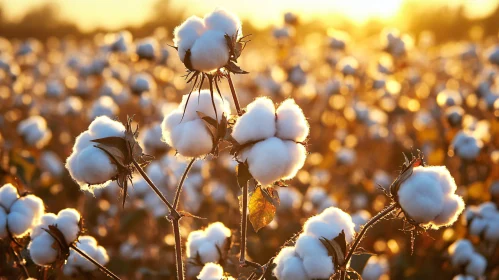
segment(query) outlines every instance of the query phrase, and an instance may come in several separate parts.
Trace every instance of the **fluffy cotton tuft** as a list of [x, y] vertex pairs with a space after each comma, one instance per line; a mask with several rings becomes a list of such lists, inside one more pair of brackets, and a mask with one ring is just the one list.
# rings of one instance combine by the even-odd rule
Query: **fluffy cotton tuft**
[[253, 142], [257, 142], [243, 150], [239, 156], [239, 160], [248, 162], [250, 172], [255, 179], [263, 185], [268, 185], [278, 180], [283, 179], [285, 180], [293, 178], [301, 167], [303, 167], [306, 157], [306, 149], [301, 143], [308, 137], [309, 131], [309, 125], [302, 111], [291, 98], [281, 104], [277, 110], [271, 100], [267, 98], [257, 98], [255, 101], [248, 105], [246, 113], [237, 120], [232, 133], [232, 137], [241, 145], [247, 144]]
[[280, 199], [279, 210], [287, 210], [298, 209], [301, 207], [302, 203], [302, 195], [296, 188], [292, 187], [285, 187], [281, 188], [278, 188], [279, 198]]
[[362, 275], [362, 279], [369, 280], [376, 280], [380, 279], [384, 276], [387, 276], [389, 273], [389, 265], [388, 261], [385, 257], [381, 256], [380, 257], [376, 256], [371, 256], [368, 261], [363, 271]]
[[36, 148], [40, 149], [46, 146], [51, 139], [52, 138], [52, 134], [50, 130], [47, 126], [47, 122], [43, 117], [39, 116], [32, 116], [20, 122], [17, 128], [17, 133], [22, 136], [25, 142], [30, 146], [36, 147]]
[[225, 66], [229, 60], [229, 48], [225, 36], [226, 34], [230, 36], [239, 38], [242, 36], [241, 23], [237, 16], [230, 12], [224, 9], [219, 8], [209, 14], [205, 15], [204, 19], [194, 16], [190, 17], [174, 30], [174, 41], [175, 45], [178, 49], [179, 56], [182, 62], [186, 63], [186, 54], [190, 52], [190, 61], [192, 69], [204, 72], [211, 72]]
[[[109, 260], [106, 249], [102, 246], [98, 246], [97, 241], [93, 237], [89, 236], [81, 236], [75, 246], [84, 252], [95, 260], [102, 265], [106, 265]], [[63, 268], [63, 273], [68, 276], [73, 276], [79, 271], [90, 272], [99, 268], [71, 248], [68, 259]]]
[[448, 252], [451, 258], [451, 262], [453, 266], [457, 269], [464, 270], [465, 274], [473, 276], [480, 279], [483, 275], [487, 266], [487, 260], [481, 255], [476, 252], [475, 251], [470, 241], [466, 239], [459, 239], [448, 248]]
[[483, 203], [478, 207], [472, 206], [468, 207], [465, 211], [466, 215], [466, 222], [468, 226], [469, 233], [473, 236], [476, 236], [482, 238], [491, 243], [499, 242], [499, 212], [494, 203], [490, 202], [485, 202], [487, 203]]
[[399, 203], [406, 214], [416, 222], [436, 228], [452, 225], [464, 209], [464, 203], [461, 197], [455, 194], [457, 186], [453, 178], [447, 168], [443, 166], [431, 166], [425, 167], [419, 166], [414, 168], [411, 176], [405, 181], [401, 185], [398, 192]]
[[112, 120], [104, 115], [96, 118], [90, 125], [88, 130], [83, 132], [77, 137], [71, 155], [67, 158], [66, 167], [75, 181], [79, 184], [81, 189], [90, 191], [98, 185], [102, 185], [117, 175], [118, 170], [116, 166], [105, 152], [94, 146], [96, 144], [90, 140], [108, 137], [124, 137], [125, 127], [120, 122]]
[[213, 95], [213, 100], [217, 112], [216, 116], [212, 102], [212, 98], [209, 90], [202, 90], [198, 95], [194, 92], [189, 100], [188, 95], [184, 95], [182, 101], [175, 110], [166, 115], [161, 125], [163, 139], [167, 144], [176, 149], [178, 153], [186, 157], [197, 157], [205, 155], [212, 151], [214, 143], [211, 135], [206, 125], [196, 112], [202, 113], [220, 122], [223, 113], [227, 118], [230, 114], [230, 110], [229, 101], [222, 99], [217, 95]]
[[351, 242], [355, 233], [354, 228], [355, 226], [350, 216], [338, 208], [330, 207], [317, 216], [313, 216], [304, 224], [303, 231], [298, 237], [294, 247], [286, 247], [281, 250], [274, 260], [276, 266], [273, 272], [277, 279], [328, 279], [335, 273], [332, 257], [328, 255], [328, 251], [320, 241], [321, 236], [330, 240], [337, 237], [344, 230], [347, 242]]
[[224, 276], [224, 272], [222, 267], [218, 264], [209, 262], [205, 264], [197, 277], [197, 279], [202, 280], [218, 280], [222, 279], [227, 280], [232, 280], [235, 279], [229, 276]]
[[49, 225], [55, 226], [60, 230], [63, 235], [65, 240], [68, 245], [76, 241], [80, 232], [80, 225], [79, 225], [81, 217], [78, 211], [74, 209], [68, 208], [62, 210], [56, 215], [49, 213], [45, 214], [41, 217], [40, 222], [33, 230], [31, 237], [31, 241], [28, 246], [31, 258], [35, 264], [42, 266], [46, 266], [55, 262], [58, 255], [57, 247], [55, 239], [43, 229], [48, 229]]
[[482, 140], [478, 139], [472, 132], [463, 130], [457, 133], [452, 142], [452, 146], [456, 154], [461, 158], [468, 160], [472, 160], [477, 158], [480, 153], [481, 149], [483, 148], [483, 144]]
[[45, 171], [50, 173], [53, 176], [60, 176], [63, 174], [64, 170], [64, 166], [61, 160], [58, 155], [54, 152], [50, 151], [43, 151], [40, 157], [40, 163], [41, 169]]
[[102, 96], [95, 100], [95, 101], [92, 106], [88, 113], [88, 118], [89, 120], [93, 120], [101, 116], [113, 117], [117, 115], [119, 111], [119, 108], [114, 101], [112, 97], [108, 96]]
[[206, 228], [207, 229], [194, 231], [190, 233], [187, 239], [186, 246], [186, 253], [188, 258], [195, 258], [198, 254], [202, 263], [217, 262], [219, 261], [221, 257], [218, 250], [222, 251], [227, 241], [227, 239], [231, 237], [231, 231], [220, 222], [215, 223], [211, 224]]

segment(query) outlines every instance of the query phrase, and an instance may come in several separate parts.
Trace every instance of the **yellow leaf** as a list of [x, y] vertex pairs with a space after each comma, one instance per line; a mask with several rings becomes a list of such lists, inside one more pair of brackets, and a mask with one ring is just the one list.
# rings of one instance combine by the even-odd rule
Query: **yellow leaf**
[[273, 220], [276, 211], [276, 207], [274, 199], [277, 192], [266, 193], [261, 187], [257, 187], [251, 196], [249, 200], [249, 219], [255, 231], [258, 232], [262, 228], [269, 224]]

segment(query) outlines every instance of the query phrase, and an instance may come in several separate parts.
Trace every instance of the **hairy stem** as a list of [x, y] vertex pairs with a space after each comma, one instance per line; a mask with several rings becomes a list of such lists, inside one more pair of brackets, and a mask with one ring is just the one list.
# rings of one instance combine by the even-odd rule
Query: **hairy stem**
[[109, 277], [118, 280], [120, 280], [121, 279], [112, 272], [88, 255], [83, 251], [78, 248], [73, 244], [71, 244], [70, 247], [83, 257], [95, 265], [103, 272]]
[[247, 232], [248, 212], [248, 186], [250, 181], [248, 181], [243, 187], [242, 195], [243, 201], [242, 210], [242, 214], [241, 221], [242, 219], [241, 228], [241, 240], [240, 259], [240, 265], [246, 265], [245, 256], [246, 246]]
[[161, 192], [155, 185], [140, 165], [133, 159], [132, 161], [134, 165], [144, 179], [154, 191], [163, 202], [168, 208], [171, 212], [171, 214], [175, 217], [180, 217], [179, 213], [176, 210], [172, 205]]
[[[357, 235], [353, 244], [346, 255], [344, 265], [346, 266], [352, 257], [358, 246], [366, 233], [369, 229], [369, 228], [388, 215], [394, 210], [397, 208], [397, 204], [393, 203], [381, 211], [369, 220], [362, 228], [359, 234]], [[344, 280], [346, 276], [346, 273], [343, 273], [341, 278], [339, 279]]]
[[178, 208], [178, 204], [180, 195], [184, 182], [187, 177], [187, 175], [196, 159], [197, 158], [192, 158], [185, 170], [177, 187], [177, 188], [173, 205], [173, 208], [176, 209]]
[[177, 265], [177, 279], [179, 280], [183, 280], [184, 278], [184, 272], [183, 265], [182, 252], [181, 239], [179, 221], [181, 219], [173, 219], [172, 222], [173, 227], [174, 231], [175, 243], [176, 267]]
[[242, 116], [242, 110], [241, 110], [237, 95], [229, 72], [227, 75], [227, 77], [229, 85], [232, 95], [235, 105], [238, 115], [238, 116]]

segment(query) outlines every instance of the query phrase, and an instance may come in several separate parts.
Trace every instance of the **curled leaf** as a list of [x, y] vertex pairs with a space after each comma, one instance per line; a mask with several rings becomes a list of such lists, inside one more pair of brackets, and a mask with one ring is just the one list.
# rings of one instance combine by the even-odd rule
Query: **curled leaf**
[[279, 204], [279, 198], [276, 191], [272, 189], [269, 191], [263, 190], [259, 185], [252, 194], [249, 200], [249, 219], [255, 231], [258, 232], [262, 228], [269, 224], [274, 219], [276, 208]]

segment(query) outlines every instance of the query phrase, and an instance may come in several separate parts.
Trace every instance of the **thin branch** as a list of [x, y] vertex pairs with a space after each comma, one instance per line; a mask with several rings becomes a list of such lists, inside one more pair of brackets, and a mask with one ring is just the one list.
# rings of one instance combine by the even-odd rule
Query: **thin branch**
[[174, 217], [180, 217], [180, 215], [172, 205], [161, 192], [155, 185], [143, 169], [135, 160], [136, 159], [132, 159], [132, 161], [134, 165], [141, 175], [153, 190], [169, 209]]
[[11, 249], [12, 253], [14, 256], [19, 267], [20, 265], [21, 269], [26, 277], [26, 278], [30, 278], [28, 271], [25, 265], [23, 260], [12, 247], [8, 247]]
[[88, 255], [83, 251], [78, 248], [73, 244], [71, 244], [70, 247], [83, 257], [95, 265], [103, 272], [109, 277], [112, 278], [116, 280], [120, 280], [121, 279], [112, 272], [98, 262]]
[[238, 116], [242, 116], [242, 110], [241, 110], [237, 95], [229, 72], [227, 75], [227, 77], [229, 85], [232, 95], [235, 105], [238, 115]]
[[247, 223], [248, 219], [247, 215], [248, 203], [248, 187], [250, 180], [248, 180], [248, 181], [243, 187], [243, 192], [242, 194], [243, 198], [242, 213], [241, 234], [241, 238], [240, 259], [240, 265], [245, 265], [247, 264], [245, 260], [246, 243], [247, 235]]
[[177, 187], [173, 205], [173, 208], [176, 209], [178, 208], [179, 199], [180, 195], [184, 182], [187, 177], [188, 174], [196, 159], [197, 158], [192, 158], [185, 170]]
[[177, 279], [179, 280], [183, 280], [184, 278], [184, 272], [183, 265], [182, 252], [181, 239], [179, 221], [181, 217], [179, 218], [175, 218], [172, 220], [173, 230], [174, 228], [175, 246], [176, 263], [177, 269]]
[[[361, 231], [360, 232], [355, 238], [355, 240], [348, 252], [343, 265], [347, 265], [355, 252], [360, 242], [363, 238], [366, 233], [369, 229], [369, 228], [388, 215], [397, 208], [397, 205], [398, 204], [394, 203], [384, 209], [373, 217], [363, 226]], [[342, 273], [340, 279], [344, 280], [346, 276], [346, 273]]]

